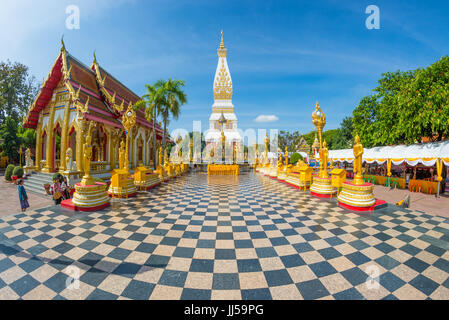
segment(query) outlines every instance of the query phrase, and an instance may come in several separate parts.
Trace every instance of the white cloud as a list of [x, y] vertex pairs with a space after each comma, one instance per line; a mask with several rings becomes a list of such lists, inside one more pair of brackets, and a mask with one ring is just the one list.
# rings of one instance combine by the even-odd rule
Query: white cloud
[[273, 122], [279, 120], [279, 118], [275, 115], [259, 115], [253, 120], [256, 122]]

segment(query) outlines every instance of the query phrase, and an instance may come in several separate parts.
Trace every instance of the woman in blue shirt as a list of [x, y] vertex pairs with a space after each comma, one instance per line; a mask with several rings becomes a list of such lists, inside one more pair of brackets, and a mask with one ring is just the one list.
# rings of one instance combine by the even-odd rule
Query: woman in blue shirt
[[19, 180], [18, 182], [18, 186], [19, 198], [22, 211], [24, 213], [29, 206], [27, 194], [25, 189], [23, 185], [23, 180]]

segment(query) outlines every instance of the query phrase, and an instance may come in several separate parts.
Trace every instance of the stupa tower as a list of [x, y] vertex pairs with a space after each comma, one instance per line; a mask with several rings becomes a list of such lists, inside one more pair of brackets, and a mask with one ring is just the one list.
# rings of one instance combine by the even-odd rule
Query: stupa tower
[[[227, 49], [224, 44], [223, 37], [223, 31], [221, 31], [221, 38], [220, 45], [217, 51], [218, 57], [218, 62], [215, 74], [213, 86], [214, 102], [212, 106], [212, 113], [209, 119], [210, 128], [206, 134], [206, 143], [219, 143], [222, 129], [226, 138], [227, 143], [238, 143], [241, 141], [241, 137], [237, 129], [237, 118], [234, 112], [234, 106], [232, 102], [233, 90], [233, 84], [227, 61]], [[227, 122], [221, 122], [219, 121], [221, 117], [225, 118]]]

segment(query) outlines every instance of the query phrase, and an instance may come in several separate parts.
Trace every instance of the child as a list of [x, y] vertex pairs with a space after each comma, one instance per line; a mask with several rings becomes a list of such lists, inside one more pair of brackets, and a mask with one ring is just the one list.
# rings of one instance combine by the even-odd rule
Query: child
[[52, 186], [53, 192], [53, 198], [56, 205], [59, 205], [63, 199], [62, 198], [62, 191], [59, 179], [56, 178]]
[[22, 212], [25, 212], [26, 210], [29, 206], [29, 204], [27, 200], [28, 199], [26, 191], [24, 186], [23, 185], [23, 181], [21, 178], [18, 182], [18, 186], [19, 198], [20, 203]]

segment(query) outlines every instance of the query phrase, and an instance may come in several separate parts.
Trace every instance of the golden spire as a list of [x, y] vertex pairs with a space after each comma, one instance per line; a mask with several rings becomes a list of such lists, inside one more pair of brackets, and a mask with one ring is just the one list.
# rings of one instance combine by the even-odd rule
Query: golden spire
[[218, 48], [222, 49], [225, 49], [223, 38], [223, 30], [221, 30], [221, 38], [220, 47]]
[[96, 64], [97, 64], [97, 62], [95, 50], [94, 49], [93, 55], [94, 59], [93, 63]]
[[62, 48], [61, 46], [61, 51], [65, 51], [64, 36], [63, 34], [61, 38], [61, 42]]

